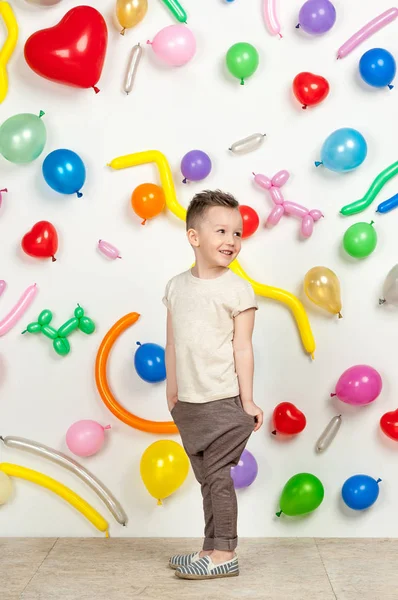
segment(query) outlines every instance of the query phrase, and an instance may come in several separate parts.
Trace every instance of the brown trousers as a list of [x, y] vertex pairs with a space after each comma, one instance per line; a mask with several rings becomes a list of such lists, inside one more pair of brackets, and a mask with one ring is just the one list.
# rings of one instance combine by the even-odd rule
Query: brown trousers
[[191, 463], [196, 478], [201, 485], [205, 523], [205, 531], [204, 550], [234, 550], [237, 545], [237, 518], [238, 514], [236, 494], [230, 472], [231, 467], [238, 464], [240, 457], [255, 426], [255, 418], [249, 415], [243, 410], [240, 397], [236, 397], [204, 403], [191, 403], [178, 401], [171, 411], [171, 415], [179, 430], [183, 445]]

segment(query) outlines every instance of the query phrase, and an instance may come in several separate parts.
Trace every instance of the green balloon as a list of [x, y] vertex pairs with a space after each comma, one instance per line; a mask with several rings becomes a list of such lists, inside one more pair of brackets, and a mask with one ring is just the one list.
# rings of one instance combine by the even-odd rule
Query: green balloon
[[346, 252], [351, 256], [355, 258], [364, 258], [370, 255], [374, 250], [377, 244], [377, 234], [373, 226], [373, 220], [370, 224], [363, 222], [357, 223], [348, 228], [343, 239], [343, 245]]
[[79, 320], [76, 318], [71, 318], [58, 329], [58, 336], [62, 338], [65, 338], [78, 328], [79, 324]]
[[0, 153], [9, 161], [16, 164], [29, 163], [36, 159], [43, 151], [46, 141], [46, 129], [41, 117], [45, 114], [41, 112], [39, 116], [28, 113], [19, 114], [9, 118], [0, 126]]
[[39, 314], [38, 321], [40, 325], [49, 325], [49, 324], [51, 321], [53, 316], [51, 311], [46, 309]]
[[67, 355], [70, 351], [70, 346], [69, 341], [65, 338], [58, 338], [53, 341], [53, 347], [57, 354], [61, 356], [63, 356]]
[[93, 321], [88, 317], [85, 316], [80, 319], [79, 324], [79, 328], [83, 333], [88, 334], [92, 334], [95, 330], [95, 325]]
[[322, 503], [324, 496], [324, 489], [320, 480], [314, 475], [307, 473], [301, 473], [294, 476], [288, 480], [283, 489], [280, 501], [280, 505], [281, 511], [276, 515], [279, 516], [283, 513], [289, 516], [293, 516], [302, 515], [313, 511]]
[[231, 74], [235, 77], [241, 80], [241, 85], [244, 85], [244, 79], [250, 77], [256, 71], [259, 64], [259, 54], [254, 46], [245, 42], [237, 43], [230, 47], [226, 56], [226, 64]]

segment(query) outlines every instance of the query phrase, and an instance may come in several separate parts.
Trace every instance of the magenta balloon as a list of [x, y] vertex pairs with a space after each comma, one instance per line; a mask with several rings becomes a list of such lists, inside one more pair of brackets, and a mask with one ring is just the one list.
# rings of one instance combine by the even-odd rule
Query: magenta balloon
[[242, 454], [239, 461], [238, 465], [231, 467], [231, 476], [234, 483], [235, 490], [236, 489], [247, 487], [251, 485], [257, 476], [258, 470], [258, 466], [255, 458], [249, 451], [245, 449]]
[[382, 388], [382, 380], [380, 374], [373, 368], [367, 365], [358, 365], [350, 368], [343, 373], [339, 379], [336, 388], [335, 395], [343, 402], [356, 406], [369, 404], [375, 400], [380, 395]]

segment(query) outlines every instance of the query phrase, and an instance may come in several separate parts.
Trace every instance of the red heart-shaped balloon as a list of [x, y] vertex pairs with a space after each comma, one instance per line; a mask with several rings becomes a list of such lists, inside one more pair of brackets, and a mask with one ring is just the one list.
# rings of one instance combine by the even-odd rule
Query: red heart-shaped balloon
[[32, 229], [26, 234], [24, 236], [21, 243], [22, 248], [26, 254], [34, 257], [45, 258], [51, 257], [54, 262], [56, 260], [54, 256], [58, 249], [58, 237], [56, 229], [50, 222], [44, 221], [40, 221], [34, 225]]
[[26, 61], [32, 70], [41, 76], [53, 81], [81, 88], [88, 88], [93, 87], [96, 92], [100, 90], [95, 87], [101, 75], [107, 47], [108, 32], [104, 18], [95, 8], [88, 6], [77, 6], [66, 13], [62, 20], [54, 27], [38, 31], [31, 35], [26, 42], [24, 52]]
[[380, 425], [382, 430], [387, 436], [396, 441], [398, 441], [398, 408], [397, 410], [385, 413], [380, 420]]
[[271, 433], [275, 434], [278, 432], [283, 434], [292, 435], [299, 433], [306, 427], [306, 417], [294, 404], [287, 402], [282, 402], [275, 407], [273, 414], [273, 422], [275, 430]]
[[300, 72], [295, 78], [293, 82], [293, 91], [298, 101], [302, 104], [304, 109], [308, 106], [313, 106], [323, 101], [329, 93], [330, 88], [328, 82], [324, 77], [308, 72]]

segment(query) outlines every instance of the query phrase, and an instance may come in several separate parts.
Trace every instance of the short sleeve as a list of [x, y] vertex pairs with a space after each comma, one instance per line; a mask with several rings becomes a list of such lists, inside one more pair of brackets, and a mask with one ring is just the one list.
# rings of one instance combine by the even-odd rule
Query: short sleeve
[[243, 286], [240, 286], [237, 292], [237, 304], [232, 313], [232, 317], [234, 318], [243, 312], [249, 309], [254, 308], [256, 311], [258, 308], [257, 300], [253, 289], [251, 285], [245, 282]]
[[163, 304], [169, 309], [170, 308], [169, 297], [170, 291], [170, 287], [171, 281], [169, 281], [166, 286], [164, 296], [162, 300]]

